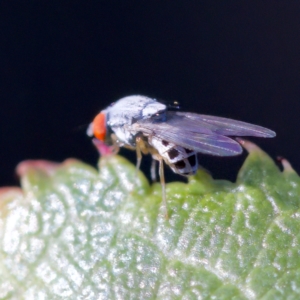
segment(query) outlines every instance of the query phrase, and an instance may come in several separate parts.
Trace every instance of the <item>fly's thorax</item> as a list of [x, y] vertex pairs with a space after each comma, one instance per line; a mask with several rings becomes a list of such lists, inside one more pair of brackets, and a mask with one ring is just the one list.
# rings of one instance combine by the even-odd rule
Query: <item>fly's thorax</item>
[[111, 130], [116, 136], [118, 142], [120, 146], [125, 146], [136, 147], [136, 138], [141, 133], [137, 125], [137, 122], [147, 119], [161, 120], [165, 120], [166, 112], [166, 106], [158, 102], [154, 99], [148, 97], [137, 95], [126, 97], [121, 99], [112, 105], [108, 107], [103, 111], [106, 116], [107, 128]]
[[170, 142], [156, 138], [155, 136], [148, 136], [148, 142], [151, 146], [157, 150], [159, 154], [164, 160], [166, 164], [170, 166], [170, 167], [175, 173], [186, 176], [195, 174], [198, 168], [198, 163], [197, 154], [195, 151], [182, 147]]
[[160, 115], [163, 119], [166, 113], [167, 107], [163, 104], [158, 102], [154, 99], [148, 97], [137, 95], [122, 98], [116, 102], [112, 105], [106, 108], [105, 111], [107, 118], [107, 124], [112, 127], [117, 127], [127, 125], [131, 125], [138, 121], [145, 119], [148, 119], [156, 115]]

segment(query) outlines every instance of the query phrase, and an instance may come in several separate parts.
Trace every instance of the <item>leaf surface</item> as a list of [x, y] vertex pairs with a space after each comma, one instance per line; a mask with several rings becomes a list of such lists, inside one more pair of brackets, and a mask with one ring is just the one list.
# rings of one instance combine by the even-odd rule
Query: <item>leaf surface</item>
[[284, 169], [283, 173], [264, 152], [249, 142], [246, 146], [250, 153], [239, 173], [236, 184], [222, 180], [214, 180], [206, 173], [200, 170], [195, 177], [191, 177], [188, 184], [176, 182], [167, 184], [169, 220], [165, 219], [161, 199], [161, 188], [159, 184], [150, 185], [142, 173], [136, 177], [135, 167], [121, 156], [106, 156], [99, 161], [99, 172], [84, 163], [74, 160], [69, 160], [59, 165], [38, 161], [23, 162], [18, 168], [22, 189], [10, 188], [0, 188], [0, 299], [300, 299], [300, 213], [300, 179], [287, 161], [283, 161]]

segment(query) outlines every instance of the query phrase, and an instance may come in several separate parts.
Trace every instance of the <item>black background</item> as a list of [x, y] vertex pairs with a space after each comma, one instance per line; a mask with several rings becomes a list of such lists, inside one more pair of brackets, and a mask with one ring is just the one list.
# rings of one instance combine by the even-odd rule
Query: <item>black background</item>
[[[0, 66], [1, 70], [0, 149], [1, 168], [0, 173], [0, 185], [16, 184], [14, 169], [17, 163], [25, 159], [45, 159], [61, 161], [72, 156], [95, 165], [98, 155], [85, 134], [85, 127], [99, 111], [110, 103], [126, 95], [141, 94], [162, 99], [179, 101], [184, 110], [239, 119], [271, 128], [278, 133], [275, 139], [252, 139], [276, 159], [277, 154], [288, 158], [296, 170], [300, 171], [299, 150], [300, 58], [300, 1], [79, 1], [0, 1]], [[221, 158], [201, 157], [201, 163], [216, 176], [233, 180], [246, 154], [237, 158]], [[149, 160], [145, 160], [142, 168], [147, 171]]]

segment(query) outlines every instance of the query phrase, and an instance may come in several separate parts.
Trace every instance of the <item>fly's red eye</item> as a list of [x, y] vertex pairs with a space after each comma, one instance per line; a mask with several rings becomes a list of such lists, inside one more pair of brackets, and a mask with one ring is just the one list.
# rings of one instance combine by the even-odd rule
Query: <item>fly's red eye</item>
[[105, 115], [104, 113], [100, 113], [94, 118], [93, 123], [93, 130], [94, 136], [98, 139], [102, 141], [104, 141], [106, 134], [106, 120]]

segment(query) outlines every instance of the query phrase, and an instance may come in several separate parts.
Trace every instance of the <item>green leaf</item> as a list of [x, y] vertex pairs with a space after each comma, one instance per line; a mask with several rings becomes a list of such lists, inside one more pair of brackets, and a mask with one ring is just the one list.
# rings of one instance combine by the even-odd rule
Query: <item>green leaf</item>
[[214, 180], [202, 169], [195, 176], [191, 177], [188, 184], [176, 182], [167, 184], [167, 196], [169, 219], [165, 219], [160, 184], [150, 185], [142, 173], [136, 174], [135, 166], [121, 156], [104, 156], [99, 163], [99, 172], [84, 163], [74, 160], [69, 160], [59, 165], [43, 161], [29, 161], [21, 163], [18, 168], [21, 179], [22, 190], [15, 188], [0, 188], [0, 299], [300, 299], [300, 179], [286, 160], [281, 161], [284, 167], [283, 173], [267, 155], [253, 144], [245, 141], [245, 146], [250, 153], [239, 173], [236, 183], [223, 180]]

